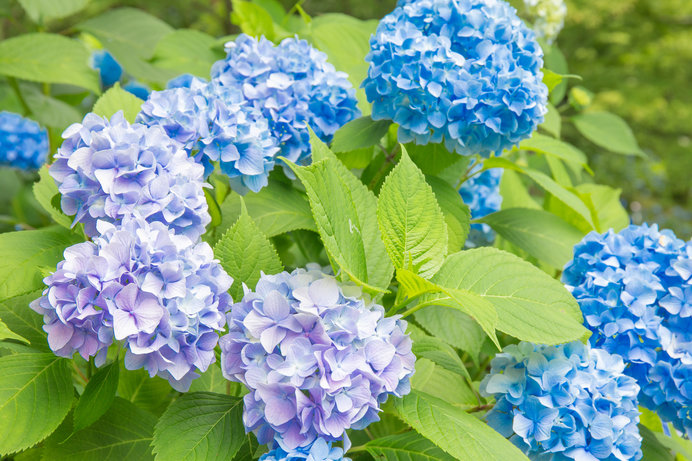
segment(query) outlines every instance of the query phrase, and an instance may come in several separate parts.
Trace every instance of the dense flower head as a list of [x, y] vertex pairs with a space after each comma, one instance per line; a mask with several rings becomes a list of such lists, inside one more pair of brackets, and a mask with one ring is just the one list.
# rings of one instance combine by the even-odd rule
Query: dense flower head
[[373, 105], [372, 118], [377, 119], [391, 119], [399, 125], [399, 141], [422, 144], [445, 142], [448, 149], [465, 155], [480, 154], [486, 157], [517, 144], [528, 137], [543, 120], [546, 109], [548, 91], [542, 80], [543, 53], [534, 36], [517, 16], [515, 10], [502, 0], [410, 0], [400, 2], [396, 9], [382, 20], [370, 42], [371, 50], [366, 59], [370, 64], [367, 78], [363, 83], [368, 99]]
[[38, 123], [15, 113], [0, 111], [0, 166], [8, 166], [24, 170], [34, 170], [39, 168], [45, 163], [49, 150], [49, 143], [47, 131], [40, 127]]
[[222, 171], [231, 178], [232, 184], [257, 192], [268, 183], [268, 174], [274, 166], [274, 157], [279, 149], [269, 129], [268, 121], [257, 108], [247, 103], [240, 88], [223, 86], [213, 81], [209, 83], [194, 78], [173, 83], [179, 87], [151, 93], [136, 120], [149, 126], [160, 126], [173, 139], [183, 144], [185, 148], [196, 160], [204, 165], [207, 175], [213, 171], [214, 163], [218, 162]]
[[232, 281], [213, 257], [212, 249], [206, 242], [195, 243], [184, 235], [176, 235], [160, 222], [147, 223], [143, 218], [132, 217], [124, 219], [119, 227], [102, 220], [98, 222], [99, 237], [67, 248], [55, 272], [43, 280], [47, 287], [42, 297], [32, 303], [31, 308], [43, 315], [50, 348], [59, 356], [70, 357], [76, 352], [86, 359], [95, 355], [97, 366], [105, 362], [107, 349], [115, 341], [122, 341], [126, 347], [125, 366], [129, 369], [145, 368], [151, 376], [166, 377], [177, 390], [186, 390], [199, 371], [203, 372], [215, 360], [214, 349], [218, 341], [219, 333], [225, 326], [225, 314], [231, 302], [228, 292]]
[[270, 443], [274, 438], [285, 452], [307, 446], [320, 437], [330, 443], [345, 436], [345, 429], [361, 429], [378, 419], [379, 406], [391, 395], [400, 396], [410, 392], [409, 378], [413, 374], [415, 358], [411, 351], [411, 341], [405, 332], [407, 323], [396, 317], [384, 317], [384, 307], [365, 300], [357, 287], [339, 283], [331, 276], [324, 273], [317, 264], [305, 268], [273, 275], [263, 275], [254, 292], [247, 290], [242, 301], [233, 305], [228, 317], [229, 333], [221, 338], [222, 368], [225, 378], [244, 383], [251, 392], [245, 396], [244, 422], [247, 429], [255, 431], [260, 443]]
[[124, 118], [122, 112], [118, 112], [110, 120], [88, 113], [82, 123], [76, 123], [67, 128], [63, 134], [64, 142], [58, 151], [49, 172], [57, 183], [61, 195], [61, 206], [66, 215], [75, 216], [74, 221], [84, 223], [86, 233], [90, 236], [97, 235], [96, 222], [102, 220], [117, 223], [135, 212], [149, 221], [161, 221], [177, 233], [182, 233], [195, 240], [204, 233], [206, 225], [211, 221], [203, 189], [204, 168], [189, 157], [186, 152], [159, 127], [147, 127], [141, 124], [129, 124]]
[[637, 396], [639, 388], [634, 379], [624, 374], [625, 364], [620, 356], [610, 354], [602, 349], [591, 349], [579, 342], [555, 346], [544, 346], [524, 342], [508, 346], [492, 360], [490, 373], [483, 379], [480, 389], [484, 395], [496, 397], [496, 404], [486, 415], [487, 422], [504, 436], [509, 438], [533, 460], [589, 460], [628, 461], [642, 459], [641, 440], [637, 426], [639, 419]]
[[123, 70], [119, 63], [115, 59], [109, 51], [105, 50], [97, 50], [92, 54], [91, 61], [92, 67], [98, 72], [102, 86], [107, 87], [112, 86], [122, 78]]
[[534, 31], [539, 38], [544, 38], [548, 43], [552, 43], [557, 37], [564, 25], [565, 18], [567, 14], [567, 7], [564, 0], [524, 0], [524, 11], [527, 18], [532, 23], [532, 27]]
[[[469, 207], [472, 219], [478, 219], [500, 210], [502, 202], [499, 187], [503, 169], [499, 168], [484, 171], [471, 177], [463, 183], [459, 191], [463, 201]], [[472, 223], [470, 229], [465, 245], [468, 248], [490, 245], [494, 240], [495, 234], [488, 224], [481, 223]], [[471, 172], [480, 170], [482, 164], [478, 164]]]
[[284, 449], [277, 443], [274, 444], [274, 448], [269, 452], [260, 457], [260, 461], [351, 461], [350, 458], [344, 457], [343, 449], [339, 447], [332, 447], [332, 442], [326, 442], [323, 438], [318, 438], [308, 446], [295, 449]]
[[666, 421], [673, 422], [678, 430], [692, 434], [692, 421], [689, 417], [689, 408], [692, 403], [692, 242], [685, 243], [668, 230], [659, 230], [657, 226], [633, 225], [616, 234], [611, 230], [603, 234], [592, 232], [575, 246], [574, 257], [567, 265], [563, 273], [563, 281], [579, 303], [585, 319], [585, 324], [593, 333], [590, 340], [593, 345], [622, 356], [628, 364], [627, 373], [637, 379], [642, 389], [640, 399], [643, 405], [659, 414]]
[[212, 78], [224, 86], [241, 89], [245, 98], [267, 118], [273, 135], [277, 140], [283, 156], [292, 162], [307, 163], [311, 152], [308, 127], [312, 128], [317, 136], [325, 142], [329, 142], [337, 129], [361, 114], [356, 106], [355, 91], [344, 72], [338, 72], [327, 60], [327, 56], [311, 46], [307, 41], [294, 38], [286, 38], [278, 46], [264, 38], [256, 39], [242, 33], [235, 41], [226, 44], [227, 58], [214, 64], [212, 68]]

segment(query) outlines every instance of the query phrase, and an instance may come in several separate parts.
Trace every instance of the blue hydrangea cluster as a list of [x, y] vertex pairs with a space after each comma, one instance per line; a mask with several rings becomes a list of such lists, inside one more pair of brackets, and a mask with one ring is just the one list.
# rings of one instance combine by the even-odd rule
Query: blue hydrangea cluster
[[267, 120], [257, 109], [246, 101], [240, 88], [223, 86], [214, 81], [209, 83], [193, 78], [174, 82], [178, 87], [151, 93], [136, 120], [149, 126], [159, 126], [173, 139], [183, 144], [186, 150], [205, 166], [205, 173], [210, 174], [218, 161], [222, 171], [231, 178], [231, 183], [241, 190], [248, 189], [256, 192], [268, 184], [268, 174], [274, 166], [274, 157], [278, 150], [275, 138], [271, 134]]
[[34, 170], [39, 168], [45, 163], [49, 150], [49, 143], [47, 131], [39, 126], [35, 121], [25, 118], [18, 114], [4, 111], [0, 111], [0, 166], [4, 165], [23, 170]]
[[518, 17], [515, 10], [502, 0], [401, 0], [396, 9], [382, 20], [370, 42], [371, 50], [366, 59], [370, 64], [367, 79], [362, 83], [368, 99], [373, 105], [372, 117], [377, 120], [390, 119], [399, 125], [399, 141], [422, 144], [445, 142], [448, 149], [464, 155], [480, 154], [486, 157], [510, 147], [529, 137], [545, 117], [548, 91], [542, 80], [543, 53], [532, 32]]
[[106, 50], [98, 50], [93, 53], [91, 59], [91, 65], [99, 74], [100, 80], [103, 87], [109, 87], [120, 81], [123, 73], [123, 70], [119, 63], [114, 58], [111, 53]]
[[343, 72], [337, 72], [333, 66], [327, 62], [327, 56], [309, 45], [307, 41], [289, 37], [276, 46], [265, 38], [258, 39], [242, 34], [234, 41], [226, 44], [227, 58], [214, 64], [212, 68], [212, 78], [224, 86], [241, 89], [245, 98], [267, 118], [272, 134], [277, 140], [283, 156], [293, 162], [307, 164], [311, 152], [308, 127], [312, 128], [318, 137], [328, 143], [337, 129], [361, 114], [356, 106], [355, 91]]
[[685, 243], [669, 231], [646, 225], [630, 226], [618, 233], [611, 231], [604, 234], [590, 233], [575, 247], [573, 260], [568, 263], [563, 272], [563, 281], [579, 303], [585, 319], [585, 324], [593, 333], [590, 340], [593, 345], [622, 356], [628, 364], [626, 372], [637, 380], [642, 389], [639, 399], [644, 406], [658, 413], [664, 421], [672, 422], [678, 430], [692, 436], [692, 420], [689, 415], [692, 404], [692, 242]]
[[[502, 202], [499, 187], [502, 175], [503, 169], [497, 168], [487, 170], [473, 176], [463, 183], [459, 191], [463, 201], [469, 207], [472, 219], [478, 219], [500, 210]], [[472, 223], [470, 229], [465, 245], [466, 248], [491, 245], [495, 238], [495, 234], [489, 225], [482, 223]], [[474, 170], [477, 171], [482, 167], [479, 163]]]
[[620, 356], [609, 353], [601, 349], [591, 349], [579, 342], [556, 346], [535, 345], [523, 342], [518, 345], [508, 346], [492, 360], [490, 373], [483, 379], [479, 390], [486, 396], [495, 396], [496, 404], [486, 415], [487, 422], [526, 453], [530, 459], [550, 461], [582, 460], [635, 461], [642, 458], [641, 441], [637, 426], [639, 419], [637, 396], [639, 388], [634, 379], [624, 374], [625, 364]]
[[350, 458], [344, 457], [343, 449], [339, 447], [332, 447], [332, 442], [326, 442], [323, 438], [318, 438], [311, 444], [306, 447], [286, 451], [277, 443], [274, 444], [275, 446], [271, 451], [261, 456], [259, 461], [351, 461]]
[[55, 180], [62, 195], [61, 206], [66, 215], [75, 216], [74, 221], [84, 223], [86, 233], [90, 236], [97, 235], [96, 220], [104, 220], [116, 223], [135, 212], [150, 221], [161, 221], [177, 233], [186, 235], [192, 240], [196, 240], [204, 233], [206, 225], [211, 221], [203, 189], [204, 168], [189, 157], [186, 152], [159, 127], [149, 127], [139, 124], [129, 124], [124, 118], [122, 112], [118, 112], [110, 120], [88, 113], [83, 121], [67, 128], [63, 134], [64, 142], [56, 154], [54, 163], [50, 167], [50, 174]]
[[259, 443], [264, 444], [276, 441], [284, 452], [304, 450], [317, 439], [332, 442], [344, 437], [346, 429], [362, 429], [377, 419], [380, 406], [390, 395], [401, 396], [410, 391], [409, 379], [414, 370], [415, 358], [411, 351], [411, 341], [405, 332], [407, 324], [396, 316], [385, 318], [383, 306], [365, 300], [356, 286], [338, 284], [334, 277], [325, 274], [318, 265], [311, 265], [304, 269], [262, 276], [254, 292], [247, 290], [242, 301], [233, 305], [228, 317], [229, 333], [220, 340], [223, 373], [226, 378], [245, 384], [250, 391], [244, 398], [244, 425], [256, 433]]
[[173, 234], [162, 222], [149, 223], [142, 218], [127, 217], [117, 226], [102, 220], [97, 224], [100, 235], [91, 242], [80, 243], [67, 248], [55, 272], [43, 280], [47, 287], [42, 296], [31, 304], [32, 309], [43, 315], [50, 348], [59, 356], [70, 357], [76, 352], [86, 359], [94, 356], [97, 367], [105, 362], [108, 347], [116, 341], [123, 342], [126, 351], [125, 366], [129, 369], [146, 369], [151, 376], [158, 375], [168, 380], [176, 390], [186, 391], [198, 372], [204, 372], [215, 359], [214, 349], [225, 324], [225, 314], [231, 302], [228, 290], [233, 282], [213, 257], [212, 249], [206, 242], [195, 243], [186, 236]]

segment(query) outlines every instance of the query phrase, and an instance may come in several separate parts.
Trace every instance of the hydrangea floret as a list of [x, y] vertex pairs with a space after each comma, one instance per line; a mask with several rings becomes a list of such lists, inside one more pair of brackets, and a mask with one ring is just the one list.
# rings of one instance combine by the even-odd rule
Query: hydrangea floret
[[326, 442], [323, 438], [318, 438], [308, 446], [286, 451], [277, 442], [271, 451], [261, 456], [259, 461], [351, 461], [350, 458], [344, 457], [344, 452], [342, 448], [338, 447], [333, 447], [331, 442]]
[[247, 100], [267, 118], [272, 134], [277, 140], [282, 156], [295, 163], [308, 164], [311, 151], [308, 126], [324, 141], [329, 142], [337, 129], [360, 115], [354, 90], [345, 73], [336, 71], [333, 65], [327, 62], [327, 55], [310, 46], [307, 41], [294, 38], [287, 38], [277, 45], [264, 38], [256, 39], [242, 33], [236, 40], [226, 44], [227, 58], [212, 65], [211, 78], [224, 86], [240, 89]]
[[518, 18], [515, 10], [502, 0], [401, 0], [396, 9], [382, 20], [370, 42], [371, 50], [366, 59], [369, 63], [368, 75], [363, 84], [368, 100], [373, 104], [372, 119], [390, 119], [399, 125], [398, 137], [401, 142], [414, 142], [421, 144], [445, 142], [447, 149], [466, 155], [480, 154], [485, 157], [511, 147], [529, 136], [543, 120], [546, 112], [548, 91], [542, 80], [543, 53], [532, 31]]
[[274, 166], [274, 157], [278, 150], [275, 138], [271, 134], [267, 120], [258, 109], [247, 103], [240, 88], [222, 86], [214, 81], [208, 83], [195, 78], [173, 83], [179, 87], [153, 92], [143, 105], [137, 121], [150, 126], [159, 126], [173, 139], [183, 144], [186, 150], [194, 156], [195, 160], [203, 164], [207, 175], [213, 171], [215, 163], [219, 163], [221, 171], [230, 177], [232, 183], [242, 190], [249, 189], [256, 192], [268, 184], [268, 174]]
[[[502, 197], [499, 189], [500, 181], [502, 177], [503, 169], [499, 168], [489, 169], [477, 174], [473, 174], [481, 168], [482, 164], [478, 164], [470, 171], [473, 175], [463, 183], [459, 191], [463, 201], [469, 208], [472, 219], [478, 219], [500, 210], [502, 202]], [[489, 225], [484, 223], [471, 223], [469, 234], [465, 243], [465, 248], [472, 248], [491, 245], [495, 238], [495, 233]]]
[[97, 224], [100, 235], [91, 242], [80, 243], [67, 248], [55, 272], [44, 279], [47, 288], [41, 297], [31, 304], [32, 309], [43, 315], [50, 348], [59, 356], [70, 357], [77, 351], [85, 360], [94, 356], [97, 367], [104, 363], [108, 347], [115, 342], [122, 342], [125, 349], [125, 367], [131, 370], [145, 368], [151, 376], [157, 375], [167, 379], [176, 390], [187, 391], [191, 381], [215, 361], [214, 349], [225, 324], [225, 314], [231, 302], [228, 290], [233, 282], [213, 257], [212, 248], [205, 242], [195, 243], [186, 236], [173, 234], [162, 222], [149, 223], [142, 218], [128, 217], [118, 226], [102, 220]]
[[39, 168], [45, 163], [49, 150], [49, 143], [47, 131], [40, 127], [38, 123], [15, 113], [3, 111], [0, 114], [0, 166], [8, 166], [23, 170], [35, 170]]
[[120, 81], [123, 74], [123, 70], [120, 64], [115, 59], [111, 53], [106, 50], [96, 50], [91, 57], [91, 65], [99, 74], [100, 80], [103, 87], [109, 87]]
[[617, 233], [611, 230], [602, 235], [593, 231], [575, 246], [574, 257], [563, 270], [563, 281], [579, 303], [587, 326], [593, 332], [590, 341], [593, 345], [622, 356], [629, 365], [625, 372], [637, 380], [642, 389], [639, 399], [644, 406], [658, 413], [664, 421], [673, 423], [676, 429], [692, 436], [692, 420], [688, 411], [692, 404], [692, 242], [685, 243], [668, 230], [659, 230], [657, 225], [633, 225]]
[[531, 460], [581, 460], [635, 461], [642, 458], [641, 441], [637, 425], [639, 421], [637, 398], [639, 388], [634, 379], [624, 374], [625, 364], [620, 356], [610, 354], [602, 349], [592, 349], [579, 342], [556, 346], [544, 346], [524, 342], [508, 346], [492, 360], [490, 373], [481, 382], [480, 390], [486, 396], [495, 396], [496, 404], [486, 415], [487, 422], [526, 453]]
[[74, 223], [84, 223], [86, 233], [90, 236], [97, 235], [96, 222], [102, 220], [117, 223], [126, 217], [135, 214], [150, 221], [159, 221], [170, 227], [174, 232], [187, 235], [191, 240], [197, 240], [205, 231], [205, 226], [211, 221], [204, 193], [204, 168], [188, 156], [179, 143], [173, 140], [159, 127], [148, 127], [141, 124], [130, 124], [125, 120], [121, 110], [108, 120], [92, 113], [86, 115], [82, 123], [76, 123], [67, 128], [63, 134], [64, 141], [57, 153], [49, 171], [57, 183], [61, 196], [61, 207], [66, 214], [74, 217]]
[[380, 404], [390, 395], [401, 396], [410, 391], [409, 379], [414, 370], [415, 358], [411, 351], [411, 339], [405, 334], [406, 322], [396, 316], [384, 317], [383, 307], [365, 299], [358, 287], [338, 283], [335, 278], [323, 272], [317, 264], [305, 268], [273, 275], [263, 275], [254, 291], [247, 290], [242, 301], [233, 305], [228, 317], [229, 333], [221, 338], [222, 368], [225, 378], [245, 384], [250, 391], [244, 398], [244, 422], [247, 429], [255, 432], [260, 443], [269, 443], [274, 439], [286, 452], [307, 446], [320, 438], [331, 443], [345, 437], [346, 429], [361, 429], [379, 419]]

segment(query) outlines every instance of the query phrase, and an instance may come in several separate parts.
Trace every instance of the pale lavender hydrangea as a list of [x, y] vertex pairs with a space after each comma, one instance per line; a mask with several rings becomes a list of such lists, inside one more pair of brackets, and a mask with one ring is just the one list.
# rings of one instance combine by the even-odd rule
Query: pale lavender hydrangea
[[413, 372], [415, 359], [411, 351], [411, 341], [405, 332], [407, 323], [397, 317], [384, 317], [383, 306], [364, 300], [359, 289], [350, 285], [340, 285], [334, 278], [322, 272], [319, 266], [311, 265], [304, 269], [262, 276], [254, 292], [247, 290], [242, 301], [234, 304], [228, 316], [229, 333], [221, 338], [222, 368], [225, 378], [244, 383], [251, 392], [245, 396], [244, 422], [247, 429], [255, 432], [260, 443], [270, 443], [274, 438], [286, 452], [307, 446], [319, 437], [330, 443], [344, 437], [347, 429], [362, 429], [378, 418], [379, 407], [389, 395], [402, 396], [410, 391], [409, 379]]
[[74, 223], [84, 222], [86, 233], [90, 236], [97, 235], [96, 222], [100, 220], [116, 223], [135, 213], [151, 222], [160, 221], [178, 233], [184, 234], [196, 241], [204, 232], [206, 225], [211, 221], [203, 189], [203, 167], [195, 163], [180, 146], [160, 128], [128, 123], [124, 118], [122, 112], [118, 112], [109, 120], [91, 113], [84, 118], [83, 122], [74, 124], [67, 128], [63, 134], [64, 141], [57, 153], [49, 171], [55, 180], [62, 195], [61, 206], [66, 215], [75, 216]]
[[43, 315], [50, 348], [59, 356], [70, 357], [77, 351], [85, 359], [95, 356], [97, 366], [104, 363], [108, 346], [120, 340], [126, 348], [125, 365], [128, 369], [145, 368], [151, 376], [157, 375], [168, 379], [174, 388], [185, 391], [199, 371], [203, 372], [215, 360], [214, 349], [225, 323], [224, 315], [232, 301], [228, 293], [232, 280], [213, 257], [212, 249], [206, 242], [195, 243], [184, 235], [175, 235], [161, 222], [149, 223], [140, 218], [125, 218], [120, 227], [102, 220], [96, 224], [101, 235], [90, 242], [80, 243], [67, 248], [55, 272], [43, 280], [47, 287], [42, 296], [31, 304], [32, 309]]

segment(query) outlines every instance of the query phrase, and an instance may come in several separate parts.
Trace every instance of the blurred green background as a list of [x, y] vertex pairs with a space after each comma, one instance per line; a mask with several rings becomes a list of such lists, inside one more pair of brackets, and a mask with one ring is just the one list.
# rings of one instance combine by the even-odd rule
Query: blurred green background
[[[564, 127], [563, 136], [586, 152], [596, 173], [595, 181], [623, 189], [624, 199], [635, 223], [654, 222], [676, 231], [679, 237], [687, 239], [692, 236], [692, 95], [692, 1], [688, 0], [567, 0], [568, 14], [565, 26], [557, 41], [567, 60], [570, 73], [582, 75], [584, 81], [571, 83], [582, 90], [592, 108], [615, 112], [630, 123], [640, 145], [649, 156], [649, 160], [601, 151], [576, 133], [569, 124]], [[118, 1], [96, 0], [79, 16], [89, 17], [114, 6], [134, 6], [145, 10], [174, 26], [198, 29], [218, 37], [238, 32], [229, 19], [231, 0], [122, 0]], [[311, 15], [329, 12], [342, 12], [361, 18], [380, 18], [394, 7], [395, 0], [304, 0], [300, 6]], [[0, 0], [0, 38], [34, 30], [34, 25], [23, 18], [24, 12], [15, 0]], [[51, 32], [68, 31], [75, 18], [67, 18], [64, 23], [51, 23]], [[294, 5], [295, 0], [281, 0], [288, 10]]]

